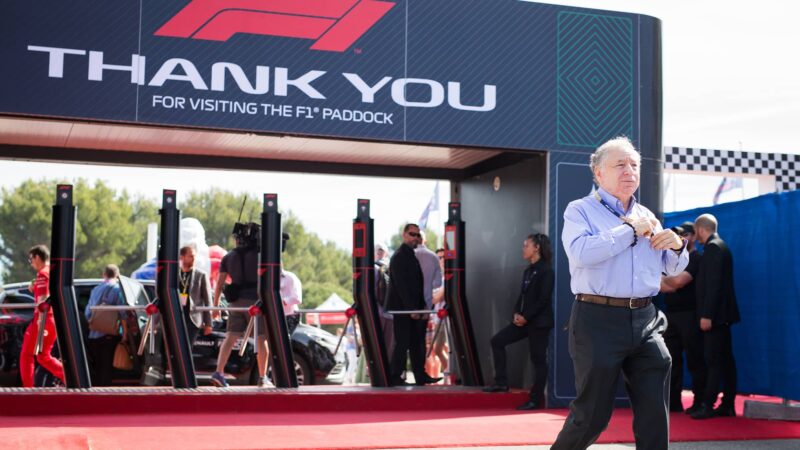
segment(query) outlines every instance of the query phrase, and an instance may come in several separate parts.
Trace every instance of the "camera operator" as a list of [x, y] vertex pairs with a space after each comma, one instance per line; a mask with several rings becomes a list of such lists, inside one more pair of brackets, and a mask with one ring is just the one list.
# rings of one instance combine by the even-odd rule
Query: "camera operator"
[[[260, 226], [256, 223], [237, 223], [234, 227], [233, 234], [237, 247], [223, 257], [213, 301], [214, 306], [219, 306], [221, 294], [223, 290], [230, 307], [248, 307], [256, 303], [258, 299], [258, 274], [259, 242]], [[237, 339], [241, 338], [248, 325], [249, 315], [245, 312], [236, 312], [229, 313], [227, 324], [226, 334], [220, 349], [216, 370], [212, 377], [213, 384], [219, 387], [228, 387], [224, 375], [224, 370], [233, 347]], [[266, 375], [269, 352], [267, 344], [267, 327], [265, 318], [260, 314], [255, 320], [259, 320], [256, 342], [259, 347], [257, 358], [259, 374], [259, 387], [275, 387]], [[225, 286], [225, 280], [229, 275], [232, 280], [231, 284]]]

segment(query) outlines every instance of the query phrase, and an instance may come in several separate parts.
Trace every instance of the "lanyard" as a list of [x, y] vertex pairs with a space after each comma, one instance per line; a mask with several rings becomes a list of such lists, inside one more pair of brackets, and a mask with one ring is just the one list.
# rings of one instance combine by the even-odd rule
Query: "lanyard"
[[188, 286], [193, 276], [194, 269], [193, 269], [189, 272], [185, 272], [181, 271], [180, 273], [181, 293], [186, 294], [188, 294]]
[[595, 190], [594, 195], [597, 200], [610, 212], [624, 222], [630, 222], [630, 219], [627, 217], [622, 215], [612, 208], [608, 203], [603, 200], [599, 193]]

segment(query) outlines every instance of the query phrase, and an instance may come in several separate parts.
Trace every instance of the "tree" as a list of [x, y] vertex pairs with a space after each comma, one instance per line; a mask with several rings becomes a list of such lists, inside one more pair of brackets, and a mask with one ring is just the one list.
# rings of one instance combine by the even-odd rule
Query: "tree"
[[[242, 210], [241, 222], [260, 222], [260, 215], [263, 207], [255, 196], [248, 194], [237, 194], [216, 188], [212, 188], [205, 191], [193, 191], [188, 193], [186, 198], [183, 202], [178, 204], [182, 217], [190, 217], [198, 219], [204, 228], [208, 245], [219, 245], [225, 248], [232, 248], [236, 245], [231, 233], [234, 225], [239, 220], [239, 214]], [[242, 209], [243, 199], [247, 200]]]
[[[426, 229], [421, 231], [425, 234], [426, 242], [426, 246], [431, 250], [436, 250], [438, 245], [440, 245], [441, 241], [440, 235], [431, 229]], [[404, 225], [401, 225], [398, 230], [398, 233], [394, 234], [390, 239], [389, 245], [392, 250], [397, 250], [403, 242], [403, 231]]]
[[[75, 263], [75, 277], [80, 278], [99, 278], [105, 265], [112, 263], [119, 265], [122, 273], [128, 273], [144, 260], [133, 259], [146, 238], [146, 224], [156, 214], [157, 208], [155, 204], [142, 199], [131, 199], [126, 191], [119, 192], [98, 180], [93, 186], [83, 179], [79, 179], [74, 185], [73, 201], [77, 208]], [[3, 244], [0, 254], [4, 267], [3, 279], [8, 282], [29, 280], [33, 274], [27, 262], [27, 250], [33, 245], [42, 243], [50, 246], [51, 240], [52, 209], [55, 199], [55, 188], [58, 182], [53, 180], [27, 181], [13, 189], [3, 189], [0, 193], [0, 234]]]
[[[301, 281], [303, 288], [303, 309], [314, 308], [324, 301], [334, 291], [347, 301], [352, 301], [352, 271], [350, 255], [345, 251], [336, 247], [332, 242], [323, 242], [316, 234], [308, 232], [296, 216], [290, 212], [282, 213], [282, 227], [291, 237], [282, 258], [285, 269], [294, 272]], [[241, 218], [243, 222], [259, 222], [263, 204], [254, 196], [234, 194], [228, 191], [213, 188], [206, 191], [189, 193], [186, 198], [179, 206], [183, 217], [193, 217], [199, 220], [204, 227], [208, 245], [217, 244], [229, 249], [233, 248], [235, 244], [231, 236], [233, 225], [238, 219], [243, 199], [247, 198]]]

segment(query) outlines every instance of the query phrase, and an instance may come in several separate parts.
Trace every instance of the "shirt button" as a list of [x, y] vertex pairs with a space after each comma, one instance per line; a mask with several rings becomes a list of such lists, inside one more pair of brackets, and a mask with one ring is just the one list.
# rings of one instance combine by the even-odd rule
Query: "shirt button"
[[634, 276], [634, 279], [638, 280], [638, 277], [636, 276]]

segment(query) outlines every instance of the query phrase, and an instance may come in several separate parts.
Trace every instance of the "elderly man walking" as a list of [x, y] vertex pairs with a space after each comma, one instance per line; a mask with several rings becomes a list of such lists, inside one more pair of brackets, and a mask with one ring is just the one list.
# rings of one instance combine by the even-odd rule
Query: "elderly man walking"
[[640, 181], [640, 156], [628, 139], [621, 137], [609, 141], [599, 147], [591, 157], [590, 165], [598, 187], [590, 195], [570, 203], [564, 213], [562, 240], [569, 262], [572, 292], [576, 297], [569, 323], [569, 351], [574, 364], [577, 396], [570, 406], [570, 413], [552, 449], [584, 449], [590, 446], [607, 426], [613, 409], [617, 380], [623, 375], [634, 415], [633, 426], [637, 449], [668, 449], [668, 400], [671, 360], [662, 336], [666, 326], [665, 316], [652, 305], [652, 297], [659, 292], [661, 273], [673, 275], [683, 270], [688, 262], [686, 243], [671, 230], [664, 230], [651, 211], [637, 202], [634, 196]]

